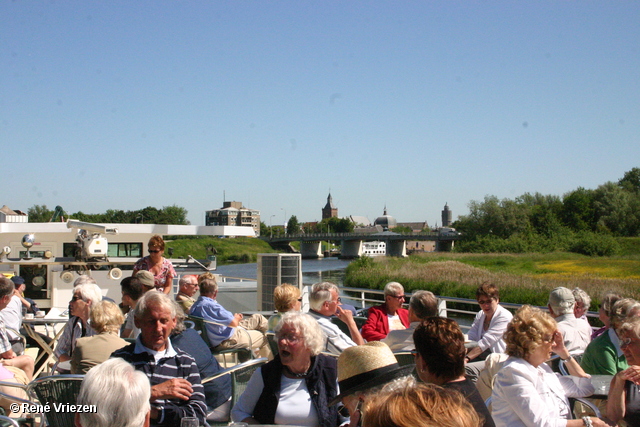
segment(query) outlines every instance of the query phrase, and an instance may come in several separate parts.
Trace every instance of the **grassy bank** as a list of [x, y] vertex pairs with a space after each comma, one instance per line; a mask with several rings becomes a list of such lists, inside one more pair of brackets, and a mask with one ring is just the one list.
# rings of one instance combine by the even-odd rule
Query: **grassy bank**
[[259, 239], [246, 237], [228, 238], [224, 239], [209, 237], [199, 237], [197, 238], [189, 238], [170, 240], [166, 241], [166, 248], [173, 248], [173, 253], [172, 258], [185, 258], [190, 255], [197, 259], [205, 259], [209, 253], [207, 251], [207, 247], [212, 246], [216, 251], [218, 265], [257, 262], [257, 253], [271, 253], [276, 252], [264, 241]]
[[549, 291], [558, 286], [580, 287], [592, 296], [592, 310], [598, 305], [600, 296], [607, 290], [615, 290], [626, 296], [640, 298], [640, 260], [637, 256], [608, 258], [583, 256], [565, 253], [537, 254], [454, 254], [431, 253], [414, 255], [406, 259], [389, 258], [363, 259], [351, 263], [347, 269], [345, 286], [380, 289], [389, 281], [399, 281], [409, 292], [419, 289], [429, 290], [438, 295], [467, 298], [474, 298], [476, 286], [484, 282], [492, 282], [499, 287], [502, 301], [546, 306]]

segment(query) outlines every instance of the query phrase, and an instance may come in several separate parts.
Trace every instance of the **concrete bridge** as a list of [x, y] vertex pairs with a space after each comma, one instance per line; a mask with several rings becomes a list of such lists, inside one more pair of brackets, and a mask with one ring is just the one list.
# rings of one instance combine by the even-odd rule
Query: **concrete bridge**
[[290, 247], [289, 242], [300, 241], [300, 251], [302, 258], [312, 259], [325, 257], [320, 246], [322, 241], [335, 242], [341, 246], [341, 258], [356, 258], [363, 255], [363, 242], [370, 241], [378, 241], [386, 243], [387, 256], [406, 257], [406, 241], [422, 241], [427, 240], [436, 242], [436, 251], [447, 251], [452, 249], [455, 240], [459, 240], [461, 236], [457, 233], [442, 234], [438, 233], [401, 234], [387, 231], [379, 233], [368, 234], [358, 233], [319, 233], [277, 236], [270, 237], [261, 235], [260, 239], [264, 240], [277, 249], [286, 246]]

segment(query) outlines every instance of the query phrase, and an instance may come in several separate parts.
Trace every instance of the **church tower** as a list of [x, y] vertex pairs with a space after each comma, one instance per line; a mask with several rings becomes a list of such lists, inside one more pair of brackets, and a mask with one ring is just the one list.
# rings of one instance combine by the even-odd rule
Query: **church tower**
[[448, 206], [448, 204], [446, 203], [443, 210], [442, 211], [442, 227], [450, 227], [452, 222], [452, 213]]
[[331, 195], [330, 192], [327, 198], [327, 202], [325, 206], [322, 210], [322, 219], [336, 217], [338, 216], [338, 209], [334, 206]]

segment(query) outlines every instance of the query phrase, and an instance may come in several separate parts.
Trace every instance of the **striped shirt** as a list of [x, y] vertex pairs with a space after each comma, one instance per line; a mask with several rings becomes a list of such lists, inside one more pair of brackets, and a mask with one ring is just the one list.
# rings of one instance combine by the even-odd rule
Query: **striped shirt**
[[0, 317], [0, 353], [4, 353], [12, 349], [11, 345], [8, 338], [6, 329], [4, 321]]
[[177, 399], [159, 399], [152, 402], [152, 406], [159, 410], [159, 417], [155, 420], [151, 420], [151, 426], [180, 426], [180, 420], [185, 417], [197, 417], [201, 424], [207, 425], [205, 421], [207, 408], [205, 401], [204, 390], [195, 360], [188, 354], [180, 350], [174, 350], [169, 340], [166, 351], [160, 354], [143, 346], [139, 336], [136, 342], [114, 352], [111, 356], [122, 358], [133, 365], [136, 369], [145, 373], [149, 379], [152, 386], [156, 385], [175, 378], [184, 378], [192, 384], [193, 392], [188, 401]]

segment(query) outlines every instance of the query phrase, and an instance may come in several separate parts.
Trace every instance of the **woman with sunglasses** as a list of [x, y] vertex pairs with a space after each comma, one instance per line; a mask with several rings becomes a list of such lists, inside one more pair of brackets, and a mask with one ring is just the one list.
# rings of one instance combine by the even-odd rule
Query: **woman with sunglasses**
[[245, 390], [232, 410], [231, 417], [233, 421], [254, 424], [269, 424], [323, 427], [337, 427], [340, 421], [337, 407], [329, 404], [338, 394], [337, 373], [337, 362], [335, 358], [321, 354], [325, 341], [325, 336], [317, 321], [308, 314], [292, 311], [284, 314], [275, 328], [278, 350], [278, 354], [273, 360], [257, 369], [253, 374]]
[[[608, 426], [602, 419], [592, 417], [583, 417], [583, 419], [572, 419], [568, 398], [590, 396], [594, 391], [590, 376], [586, 374], [564, 345], [562, 334], [558, 331], [556, 321], [547, 313], [537, 308], [525, 305], [518, 310], [508, 326], [505, 335], [506, 353], [510, 356], [496, 376], [492, 396], [492, 417], [497, 427], [539, 426], [596, 427]], [[553, 352], [563, 360], [570, 375], [564, 376], [554, 373], [546, 363]]]
[[159, 291], [170, 294], [172, 286], [172, 281], [176, 274], [172, 263], [164, 257], [165, 242], [160, 235], [153, 235], [149, 241], [148, 245], [149, 255], [138, 260], [134, 266], [132, 276], [136, 275], [138, 271], [145, 270], [151, 272], [154, 277], [155, 288]]
[[476, 294], [476, 298], [481, 309], [477, 314], [468, 333], [468, 339], [477, 342], [477, 346], [471, 349], [467, 354], [465, 360], [466, 364], [465, 369], [467, 376], [474, 382], [476, 381], [479, 373], [485, 366], [485, 360], [488, 355], [492, 353], [504, 353], [506, 345], [502, 337], [507, 327], [507, 325], [513, 316], [508, 310], [499, 305], [499, 290], [494, 284], [488, 283], [484, 283], [477, 288]]

